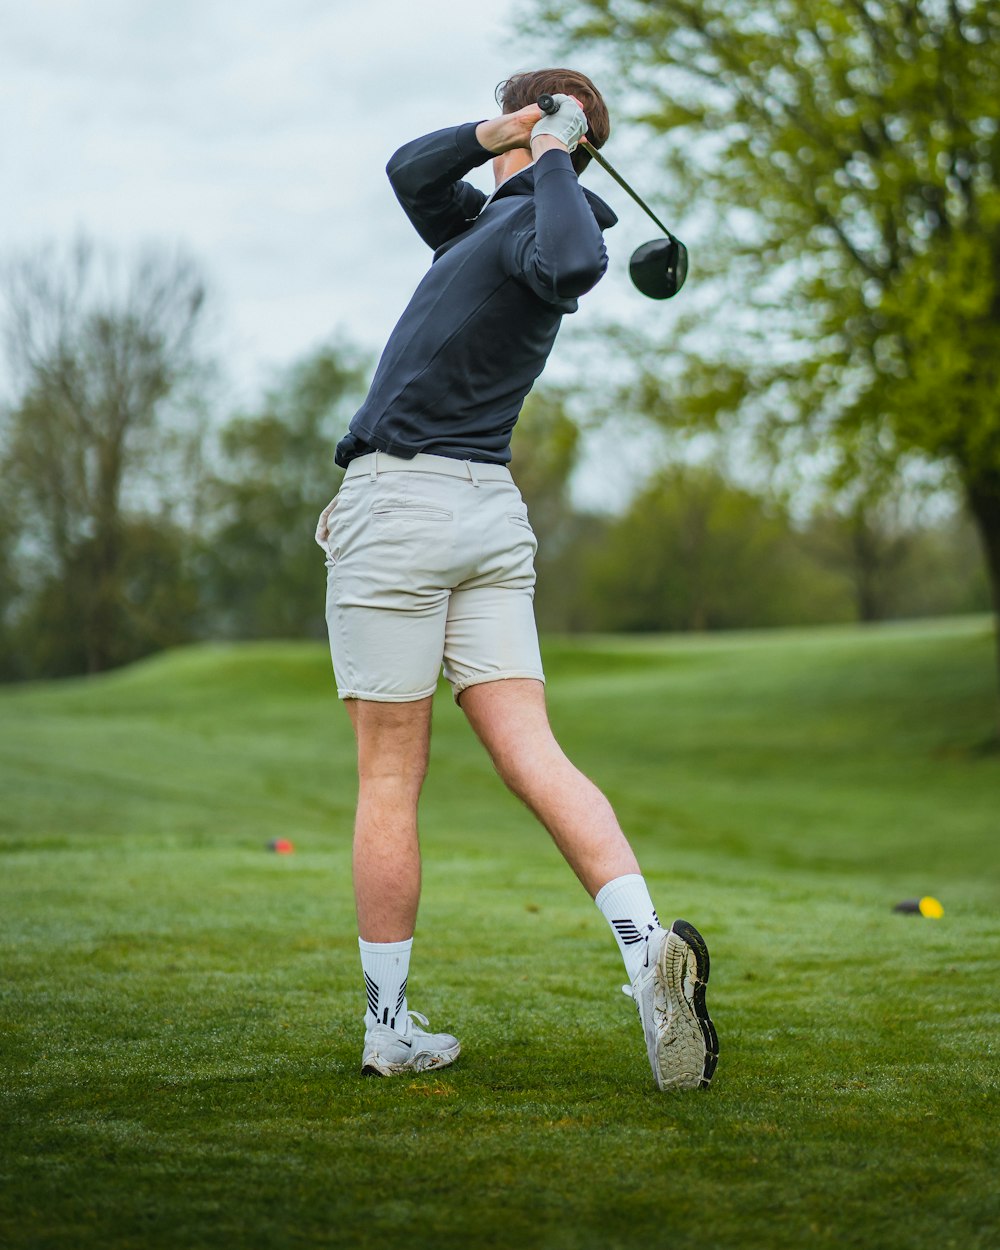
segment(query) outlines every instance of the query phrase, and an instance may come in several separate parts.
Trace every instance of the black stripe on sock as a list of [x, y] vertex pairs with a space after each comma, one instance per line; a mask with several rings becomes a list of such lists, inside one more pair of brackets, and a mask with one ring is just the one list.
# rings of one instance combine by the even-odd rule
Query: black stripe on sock
[[619, 938], [623, 944], [627, 946], [635, 944], [643, 940], [645, 935], [641, 934], [634, 922], [626, 919], [627, 920], [612, 920], [611, 922]]
[[366, 972], [364, 977], [369, 1008], [373, 1016], [377, 1018], [379, 1001], [379, 988]]

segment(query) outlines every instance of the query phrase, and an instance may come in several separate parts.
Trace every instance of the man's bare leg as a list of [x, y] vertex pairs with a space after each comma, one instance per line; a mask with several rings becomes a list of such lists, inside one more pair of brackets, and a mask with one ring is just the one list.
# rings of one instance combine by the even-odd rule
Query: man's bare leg
[[525, 802], [547, 829], [564, 857], [593, 898], [612, 879], [640, 872], [637, 860], [606, 797], [564, 754], [549, 726], [542, 682], [530, 679], [506, 679], [468, 687], [461, 695], [460, 704], [507, 786]]
[[367, 942], [394, 943], [413, 937], [420, 892], [421, 875], [417, 820], [418, 800], [428, 766], [432, 697], [413, 702], [393, 703], [356, 700], [345, 700], [357, 738], [359, 787], [353, 850], [354, 887], [360, 937]]
[[677, 920], [667, 932], [661, 926], [634, 855], [605, 796], [564, 755], [549, 727], [541, 681], [509, 678], [467, 688], [460, 697], [462, 707], [508, 787], [525, 802], [549, 831], [558, 847], [609, 922], [623, 956], [642, 1025], [650, 1066], [660, 1089], [701, 1087], [710, 1083], [717, 1062], [718, 1041], [704, 1001], [709, 968], [708, 950], [700, 933], [684, 920]]
[[407, 1008], [406, 992], [411, 947], [419, 901], [421, 877], [417, 817], [419, 797], [428, 764], [432, 698], [396, 704], [356, 700], [345, 701], [357, 738], [359, 786], [353, 854], [353, 870], [362, 962], [368, 1006], [361, 1073], [381, 1076], [438, 1068], [452, 1063], [460, 1053], [459, 1041], [449, 1034], [430, 1033], [413, 1023]]

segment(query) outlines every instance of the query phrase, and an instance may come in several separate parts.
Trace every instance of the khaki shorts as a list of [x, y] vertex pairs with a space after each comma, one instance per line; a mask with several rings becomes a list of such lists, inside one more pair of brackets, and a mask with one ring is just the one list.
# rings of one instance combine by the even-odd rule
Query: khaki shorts
[[519, 492], [505, 467], [421, 454], [408, 461], [378, 452], [352, 460], [339, 492], [320, 517], [315, 539], [325, 552], [328, 575], [326, 614], [338, 696], [386, 702], [414, 701], [433, 694], [442, 668], [457, 698], [468, 686], [508, 678], [544, 679], [533, 612], [535, 537]]

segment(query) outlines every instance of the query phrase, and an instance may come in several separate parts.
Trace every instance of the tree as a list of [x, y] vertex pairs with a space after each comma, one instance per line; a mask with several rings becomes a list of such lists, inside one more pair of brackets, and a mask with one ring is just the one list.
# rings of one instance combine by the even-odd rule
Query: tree
[[316, 521], [324, 505], [337, 491], [343, 473], [334, 464], [334, 448], [364, 396], [368, 363], [355, 349], [341, 342], [325, 346], [291, 368], [267, 395], [258, 411], [233, 417], [221, 435], [222, 467], [211, 482], [207, 541], [200, 560], [204, 609], [215, 631], [233, 638], [325, 636], [323, 613], [323, 556], [313, 539]]
[[18, 652], [13, 607], [19, 597], [21, 580], [14, 551], [19, 531], [16, 509], [9, 491], [5, 490], [0, 495], [0, 681], [7, 681], [23, 676], [23, 667]]
[[587, 561], [585, 583], [592, 628], [611, 631], [701, 630], [813, 623], [849, 619], [852, 604], [839, 578], [829, 576], [810, 559], [788, 518], [778, 506], [729, 483], [713, 468], [677, 466], [660, 472], [634, 500], [626, 514], [610, 523], [605, 539]]
[[825, 451], [841, 481], [860, 471], [871, 450], [898, 466], [917, 460], [940, 463], [955, 479], [977, 524], [986, 558], [995, 610], [1000, 617], [1000, 176], [1000, 8], [986, 0], [551, 0], [540, 9], [540, 23], [573, 49], [600, 50], [618, 74], [636, 117], [651, 136], [669, 136], [674, 210], [695, 204], [716, 240], [715, 255], [694, 252], [690, 287], [721, 273], [714, 330], [686, 343], [686, 368], [671, 354], [670, 373], [647, 369], [638, 396], [648, 410], [675, 424], [753, 423], [786, 465], [793, 448]]
[[[14, 394], [3, 413], [2, 471], [5, 496], [17, 503], [18, 529], [11, 539], [24, 556], [21, 608], [5, 613], [7, 627], [16, 629], [35, 658], [25, 666], [29, 672], [101, 671], [163, 645], [163, 630], [129, 594], [126, 576], [131, 538], [141, 535], [148, 545], [148, 529], [140, 519], [168, 510], [174, 484], [170, 480], [201, 433], [196, 387], [206, 374], [196, 346], [205, 302], [204, 282], [192, 260], [149, 247], [129, 263], [81, 239], [67, 256], [51, 249], [16, 258], [3, 269], [0, 286], [5, 312], [5, 340]], [[162, 550], [172, 526], [166, 516], [157, 543]], [[169, 631], [172, 642], [184, 636], [184, 628]]]
[[971, 522], [961, 511], [929, 521], [919, 517], [904, 518], [890, 504], [859, 499], [851, 510], [817, 509], [804, 532], [807, 549], [819, 565], [845, 578], [851, 587], [858, 620], [868, 621], [989, 611], [989, 597], [982, 560], [977, 558], [977, 539]]

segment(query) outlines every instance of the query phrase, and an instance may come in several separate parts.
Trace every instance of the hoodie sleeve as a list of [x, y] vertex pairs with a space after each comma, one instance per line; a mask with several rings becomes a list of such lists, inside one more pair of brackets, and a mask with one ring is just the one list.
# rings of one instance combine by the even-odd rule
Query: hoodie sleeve
[[507, 244], [506, 263], [510, 274], [524, 283], [541, 299], [555, 303], [576, 298], [590, 290], [606, 272], [608, 261], [601, 230], [580, 185], [568, 153], [551, 149], [535, 162], [534, 185], [535, 230], [512, 235]]
[[461, 126], [437, 131], [404, 145], [389, 160], [386, 171], [397, 199], [420, 236], [430, 247], [435, 248], [466, 229], [479, 213], [487, 197], [477, 188], [460, 180], [466, 173], [492, 159], [492, 154], [479, 143], [475, 134], [478, 123], [468, 123]]

